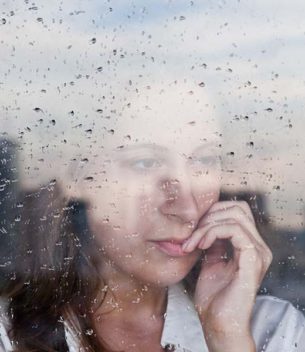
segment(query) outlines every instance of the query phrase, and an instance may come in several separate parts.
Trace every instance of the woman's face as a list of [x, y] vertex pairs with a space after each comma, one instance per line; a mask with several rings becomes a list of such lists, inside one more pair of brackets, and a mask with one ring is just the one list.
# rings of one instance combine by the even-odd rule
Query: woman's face
[[121, 116], [115, 121], [107, 123], [112, 127], [102, 138], [96, 130], [97, 142], [103, 146], [99, 151], [93, 152], [89, 160], [83, 180], [78, 186], [82, 196], [88, 203], [88, 219], [101, 254], [101, 270], [121, 275], [126, 275], [142, 282], [164, 286], [178, 282], [185, 277], [200, 256], [199, 250], [186, 255], [181, 248], [181, 244], [189, 237], [212, 204], [218, 200], [219, 192], [218, 129], [213, 108], [204, 93], [204, 88], [199, 87], [191, 92], [185, 85], [177, 86], [173, 85], [162, 92], [160, 87], [147, 89], [137, 95], [132, 95], [127, 98], [121, 111]]

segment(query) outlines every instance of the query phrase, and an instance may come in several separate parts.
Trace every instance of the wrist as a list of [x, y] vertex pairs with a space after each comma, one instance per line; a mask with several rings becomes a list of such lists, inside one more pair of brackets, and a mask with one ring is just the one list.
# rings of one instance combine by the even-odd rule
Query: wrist
[[250, 332], [246, 332], [242, 334], [237, 332], [236, 334], [223, 332], [207, 331], [204, 330], [204, 334], [207, 345], [210, 352], [255, 352], [256, 350], [255, 343], [253, 337]]

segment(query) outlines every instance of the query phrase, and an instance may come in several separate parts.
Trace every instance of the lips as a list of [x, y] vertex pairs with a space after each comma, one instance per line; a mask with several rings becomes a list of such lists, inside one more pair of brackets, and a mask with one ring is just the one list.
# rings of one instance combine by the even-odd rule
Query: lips
[[174, 257], [180, 257], [188, 255], [189, 253], [184, 252], [182, 248], [182, 246], [185, 241], [165, 240], [163, 241], [154, 241], [154, 243], [159, 250], [168, 255]]

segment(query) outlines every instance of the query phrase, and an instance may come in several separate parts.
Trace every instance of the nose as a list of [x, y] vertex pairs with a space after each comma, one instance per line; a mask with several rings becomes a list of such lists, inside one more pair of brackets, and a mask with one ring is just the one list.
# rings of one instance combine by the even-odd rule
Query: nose
[[188, 176], [179, 174], [178, 177], [169, 177], [163, 178], [160, 182], [160, 187], [164, 194], [165, 198], [160, 208], [161, 213], [172, 219], [181, 223], [188, 223], [195, 227], [199, 219], [199, 211], [197, 202], [192, 189], [190, 180]]

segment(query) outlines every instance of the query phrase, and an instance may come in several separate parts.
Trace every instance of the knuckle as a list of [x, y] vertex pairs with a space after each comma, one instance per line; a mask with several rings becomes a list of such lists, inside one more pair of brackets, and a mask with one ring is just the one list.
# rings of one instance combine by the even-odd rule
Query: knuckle
[[244, 207], [245, 209], [249, 209], [250, 211], [250, 207], [247, 201], [243, 200], [240, 200], [239, 202], [240, 206]]
[[244, 216], [245, 214], [245, 210], [239, 205], [237, 204], [232, 207], [235, 212], [239, 215]]
[[245, 213], [250, 217], [252, 218], [253, 214], [252, 215], [252, 210], [248, 202], [243, 200], [241, 201], [240, 202], [240, 206], [241, 208], [244, 212]]
[[271, 250], [267, 247], [266, 254], [266, 261], [268, 265], [270, 265], [273, 259], [273, 254]]
[[240, 201], [234, 206], [236, 213], [240, 218], [244, 218], [247, 217], [252, 221], [254, 220], [253, 216], [252, 211], [249, 205], [246, 201]]
[[257, 268], [257, 271], [260, 272], [260, 273], [265, 271], [265, 269], [264, 264], [262, 260], [257, 260], [256, 264]]
[[239, 202], [238, 200], [237, 206], [243, 210], [243, 212], [244, 212], [248, 213], [246, 214], [251, 213], [251, 209], [247, 201], [241, 200]]

